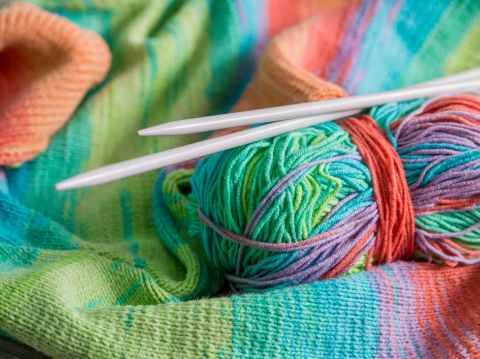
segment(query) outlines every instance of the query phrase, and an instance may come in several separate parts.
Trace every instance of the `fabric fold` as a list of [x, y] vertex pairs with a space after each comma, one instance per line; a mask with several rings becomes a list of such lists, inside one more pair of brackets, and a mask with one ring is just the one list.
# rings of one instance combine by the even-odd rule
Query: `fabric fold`
[[19, 2], [5, 5], [0, 12], [0, 165], [10, 165], [30, 160], [46, 149], [52, 136], [66, 123], [86, 94], [88, 90], [103, 81], [110, 67], [111, 56], [107, 45], [102, 38], [93, 32], [80, 29], [72, 22], [27, 3]]

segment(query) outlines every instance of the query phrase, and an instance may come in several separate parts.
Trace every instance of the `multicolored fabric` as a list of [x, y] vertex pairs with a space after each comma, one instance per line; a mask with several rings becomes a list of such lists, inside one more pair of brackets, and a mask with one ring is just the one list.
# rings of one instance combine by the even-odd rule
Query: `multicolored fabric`
[[256, 75], [250, 83], [247, 90], [233, 109], [239, 111], [332, 98], [340, 96], [338, 84], [350, 95], [362, 94], [394, 89], [478, 66], [478, 61], [475, 56], [475, 44], [480, 32], [480, 8], [472, 1], [425, 1], [393, 0], [383, 1], [373, 1], [357, 2], [349, 6], [319, 14], [284, 32], [272, 40], [264, 52]]
[[[190, 237], [188, 182], [193, 164], [184, 164], [163, 173], [157, 183], [155, 171], [105, 185], [73, 191], [55, 192], [53, 186], [56, 182], [90, 169], [196, 141], [200, 135], [159, 138], [139, 138], [134, 134], [138, 129], [173, 120], [228, 111], [239, 97], [258, 65], [257, 75], [235, 109], [314, 99], [308, 82], [318, 76], [342, 86], [348, 94], [363, 93], [406, 85], [480, 65], [475, 49], [480, 35], [480, 9], [476, 1], [420, 1], [398, 0], [357, 2], [315, 17], [278, 36], [258, 62], [269, 38], [284, 28], [340, 2], [313, 0], [196, 0], [176, 1], [138, 0], [36, 0], [32, 2], [104, 37], [112, 53], [112, 67], [106, 81], [88, 94], [66, 126], [54, 136], [47, 151], [16, 169], [6, 169], [7, 186], [0, 190], [0, 331], [56, 358], [191, 358], [328, 357], [375, 358], [480, 356], [478, 325], [480, 268], [476, 266], [456, 268], [401, 262], [344, 277], [260, 294], [210, 298], [221, 287], [222, 275], [206, 261], [201, 249]], [[285, 71], [277, 71], [279, 62], [267, 60], [275, 46], [284, 59]], [[344, 91], [327, 83], [325, 89], [340, 94]], [[290, 66], [300, 67], [303, 71], [287, 72]], [[259, 82], [263, 91], [252, 92]]]

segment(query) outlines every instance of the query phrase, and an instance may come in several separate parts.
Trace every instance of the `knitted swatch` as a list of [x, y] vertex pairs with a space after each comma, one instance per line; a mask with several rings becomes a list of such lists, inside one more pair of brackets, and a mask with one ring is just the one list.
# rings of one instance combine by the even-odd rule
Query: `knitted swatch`
[[[198, 0], [172, 1], [144, 0], [31, 0], [41, 6], [101, 35], [113, 51], [113, 64], [107, 82], [83, 101], [66, 125], [54, 135], [47, 150], [17, 169], [6, 169], [8, 192], [0, 190], [0, 330], [55, 358], [253, 358], [266, 357], [289, 358], [388, 358], [479, 356], [478, 338], [480, 271], [478, 267], [445, 268], [434, 265], [401, 262], [340, 278], [260, 294], [191, 300], [214, 292], [220, 285], [221, 275], [211, 268], [189, 234], [188, 203], [188, 179], [194, 171], [186, 165], [164, 175], [153, 190], [158, 173], [154, 171], [109, 184], [74, 191], [54, 192], [53, 185], [58, 181], [96, 167], [183, 145], [199, 139], [199, 135], [137, 138], [135, 130], [168, 121], [228, 111], [245, 88], [271, 35], [313, 14], [323, 0], [285, 0], [290, 11], [270, 10], [280, 0], [248, 0], [226, 1]], [[334, 96], [380, 91], [414, 83], [479, 65], [478, 51], [480, 12], [477, 0], [440, 0], [400, 1], [387, 0], [359, 2], [309, 20], [298, 26], [308, 30], [287, 29], [292, 42], [285, 45], [286, 56], [296, 58], [295, 66], [310, 62], [308, 80], [333, 83]], [[311, 85], [295, 84], [297, 99], [308, 99]], [[337, 32], [329, 33], [325, 30], [333, 20], [340, 21]], [[328, 53], [328, 58], [316, 68], [315, 57]], [[282, 92], [289, 95], [291, 87], [285, 86]], [[269, 87], [281, 86], [277, 79]], [[388, 109], [399, 113], [398, 106]]]
[[101, 37], [90, 31], [82, 30], [67, 20], [29, 4], [20, 2], [7, 5], [0, 10], [0, 165], [8, 165], [29, 160], [48, 147], [51, 136], [60, 129], [73, 113], [89, 89], [104, 80], [110, 65], [110, 53], [108, 47]]

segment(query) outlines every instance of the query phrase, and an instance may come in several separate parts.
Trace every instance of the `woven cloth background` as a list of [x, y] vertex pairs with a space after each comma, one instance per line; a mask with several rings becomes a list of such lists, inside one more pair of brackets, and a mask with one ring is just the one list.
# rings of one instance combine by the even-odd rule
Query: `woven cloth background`
[[[112, 66], [106, 80], [88, 94], [68, 123], [53, 137], [47, 151], [16, 169], [5, 169], [5, 179], [0, 178], [0, 331], [56, 358], [188, 358], [333, 357], [374, 358], [479, 356], [480, 267], [446, 268], [434, 265], [401, 262], [342, 278], [270, 292], [266, 294], [208, 298], [220, 288], [222, 275], [206, 262], [198, 245], [187, 236], [186, 198], [180, 188], [187, 183], [192, 170], [187, 165], [163, 176], [154, 191], [158, 170], [89, 189], [55, 192], [52, 186], [58, 181], [97, 167], [186, 144], [201, 139], [199, 135], [158, 138], [138, 138], [136, 130], [168, 121], [217, 113], [308, 101], [391, 89], [479, 66], [480, 10], [477, 0], [397, 0], [356, 2], [308, 0], [165, 0], [34, 0], [36, 4], [102, 36], [112, 52]], [[290, 27], [268, 44], [270, 39], [286, 27]]]

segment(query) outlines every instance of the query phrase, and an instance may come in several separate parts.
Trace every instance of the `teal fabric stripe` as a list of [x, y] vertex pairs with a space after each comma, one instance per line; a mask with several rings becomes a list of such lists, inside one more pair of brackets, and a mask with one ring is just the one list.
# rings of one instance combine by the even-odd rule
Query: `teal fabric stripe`
[[0, 192], [0, 218], [3, 218], [0, 222], [0, 242], [13, 245], [24, 246], [30, 246], [33, 248], [56, 249], [78, 249], [76, 241], [68, 231], [58, 224], [41, 214], [23, 206], [10, 196]]
[[[322, 358], [377, 358], [377, 350], [379, 343], [379, 313], [382, 309], [377, 296], [389, 294], [380, 293], [370, 284], [378, 280], [384, 286], [387, 282], [378, 271], [359, 273], [329, 281], [317, 282], [311, 285], [302, 285], [262, 294], [235, 296], [231, 297], [233, 309], [232, 352], [242, 357], [255, 357], [254, 347], [260, 347], [265, 354], [282, 353], [283, 357]], [[273, 325], [280, 330], [271, 331], [267, 329]], [[265, 316], [259, 316], [258, 313], [269, 313]]]
[[4, 193], [5, 194], [9, 194], [8, 184], [6, 175], [4, 170], [1, 166], [0, 169], [0, 192]]
[[[52, 139], [48, 151], [41, 154], [34, 161], [23, 164], [19, 169], [6, 171], [11, 195], [24, 205], [37, 211], [66, 227], [66, 229], [81, 236], [83, 233], [79, 232], [75, 219], [75, 213], [80, 195], [89, 189], [72, 191], [56, 192], [53, 187], [58, 181], [75, 175], [84, 170], [84, 163], [90, 157], [91, 119], [90, 113], [91, 103], [85, 103], [77, 112], [77, 115], [70, 120], [67, 127], [63, 127]], [[44, 171], [48, 168], [52, 169], [52, 163], [55, 170]], [[31, 181], [32, 176], [36, 177], [36, 181]], [[67, 161], [69, 165], [64, 165]]]
[[130, 193], [127, 188], [124, 188], [121, 195], [120, 200], [123, 222], [123, 233], [124, 239], [129, 245], [129, 252], [134, 258], [136, 268], [146, 269], [146, 264], [145, 260], [139, 257], [139, 243], [135, 239], [133, 229], [133, 220], [131, 211], [130, 198]]
[[[396, 1], [379, 1], [377, 10], [371, 20], [362, 42], [362, 49], [357, 60], [355, 61], [344, 83], [348, 93], [353, 94], [363, 94], [398, 88], [403, 74], [408, 68], [415, 55], [432, 29], [437, 23], [443, 12], [450, 2], [449, 0], [435, 1], [435, 11], [416, 11], [415, 9], [427, 8], [433, 4], [426, 0], [404, 0], [394, 22], [389, 20], [390, 11], [396, 5]], [[415, 16], [415, 21], [412, 21], [412, 16]], [[390, 27], [395, 26], [394, 32]], [[410, 41], [404, 41], [406, 37]]]
[[[480, 9], [475, 1], [450, 1], [439, 18], [437, 23], [426, 38], [424, 43], [416, 52], [409, 67], [402, 75], [402, 79], [401, 84], [404, 85], [423, 81], [437, 77], [443, 76], [447, 71], [451, 71], [447, 66], [451, 57], [458, 53], [459, 47], [477, 20], [480, 13]], [[480, 63], [478, 59], [470, 65], [477, 67]], [[425, 61], [428, 57], [431, 61]]]
[[[213, 41], [219, 40], [225, 36], [220, 29], [225, 28], [225, 21], [235, 21], [239, 33], [237, 34], [239, 51], [237, 59], [228, 59], [217, 52], [213, 51], [210, 57], [213, 69], [221, 65], [223, 66], [233, 60], [238, 64], [238, 71], [234, 73], [231, 82], [232, 89], [229, 93], [220, 95], [225, 97], [222, 102], [220, 113], [226, 113], [234, 105], [249, 82], [252, 76], [255, 67], [255, 63], [259, 62], [260, 55], [267, 42], [268, 22], [267, 3], [263, 1], [253, 0], [236, 0], [231, 2], [223, 2], [219, 5], [212, 8], [211, 17], [219, 20], [217, 25], [211, 28], [210, 35]], [[231, 20], [221, 14], [222, 7], [231, 7], [230, 11], [232, 14]], [[211, 98], [218, 97], [213, 84], [207, 89], [207, 93]], [[219, 72], [214, 81], [222, 81], [222, 74]]]

